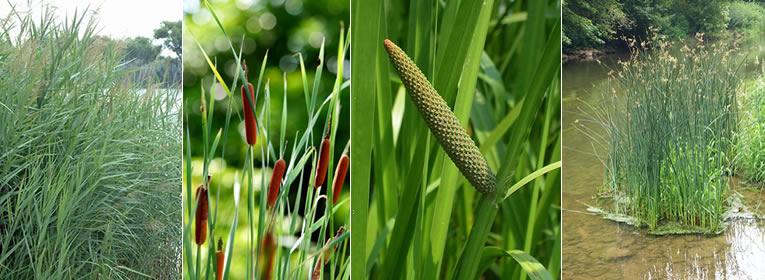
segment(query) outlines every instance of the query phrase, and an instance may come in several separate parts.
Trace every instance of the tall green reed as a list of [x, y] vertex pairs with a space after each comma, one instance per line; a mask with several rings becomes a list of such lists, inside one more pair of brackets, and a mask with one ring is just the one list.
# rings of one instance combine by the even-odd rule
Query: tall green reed
[[735, 163], [736, 173], [748, 181], [755, 184], [761, 184], [765, 183], [765, 78], [759, 78], [748, 87], [744, 87], [743, 96], [740, 98], [739, 131], [735, 145], [736, 156]]
[[35, 16], [13, 9], [0, 23], [0, 166], [0, 276], [11, 279], [62, 279], [85, 278], [133, 279], [144, 277], [173, 280], [180, 272], [178, 235], [182, 233], [177, 218], [179, 214], [180, 154], [180, 120], [177, 103], [179, 91], [174, 84], [164, 84], [159, 80], [134, 80], [133, 70], [125, 68], [121, 50], [107, 39], [96, 36], [97, 20], [88, 10], [73, 14], [63, 19], [46, 6]]
[[651, 51], [635, 49], [629, 61], [619, 63], [622, 68], [618, 73], [613, 72], [609, 84], [610, 92], [606, 93], [601, 111], [596, 118], [606, 130], [606, 137], [594, 140], [605, 141], [608, 152], [605, 183], [601, 194], [608, 197], [613, 204], [611, 211], [636, 218], [636, 224], [648, 226], [649, 231], [659, 234], [694, 232], [716, 233], [724, 228], [723, 217], [729, 190], [729, 170], [733, 153], [732, 148], [737, 120], [737, 91], [740, 81], [737, 70], [740, 64], [732, 54], [733, 50], [723, 43], [704, 44], [702, 36], [698, 36], [694, 44], [671, 47], [666, 43], [658, 43], [657, 48]]
[[[353, 171], [351, 196], [352, 204], [352, 278], [415, 279], [471, 279], [480, 275], [504, 278], [520, 278], [549, 279], [558, 274], [560, 258], [559, 235], [559, 174], [552, 168], [543, 169], [559, 161], [559, 79], [560, 53], [559, 1], [510, 2], [504, 1], [448, 1], [444, 4], [436, 1], [352, 1], [352, 130], [351, 167]], [[384, 39], [389, 39], [401, 47], [446, 102], [461, 126], [467, 131], [496, 177], [496, 191], [483, 194], [471, 187], [457, 167], [434, 138], [393, 70], [383, 45]], [[534, 181], [526, 188], [513, 183]]]
[[[341, 99], [347, 86], [342, 76], [342, 63], [337, 64], [335, 82], [330, 93], [325, 96], [320, 92], [324, 60], [324, 45], [320, 50], [313, 83], [309, 84], [302, 55], [298, 54], [307, 116], [305, 127], [294, 136], [286, 135], [287, 114], [303, 106], [287, 106], [287, 81], [285, 72], [283, 85], [284, 93], [280, 119], [272, 120], [272, 102], [270, 81], [264, 75], [268, 56], [264, 57], [259, 68], [250, 67], [244, 72], [241, 49], [235, 49], [231, 40], [227, 38], [238, 70], [228, 83], [220, 74], [219, 69], [200, 44], [196, 45], [204, 55], [212, 73], [214, 82], [204, 85], [201, 91], [202, 109], [202, 124], [187, 122], [187, 126], [202, 126], [202, 135], [193, 135], [186, 131], [186, 143], [190, 143], [192, 138], [202, 138], [201, 165], [192, 164], [191, 146], [186, 147], [184, 206], [184, 276], [189, 279], [209, 279], [222, 269], [223, 279], [261, 279], [271, 277], [275, 279], [304, 279], [314, 274], [331, 278], [347, 278], [348, 256], [347, 231], [333, 237], [334, 216], [348, 200], [343, 200], [333, 203], [331, 186], [314, 186], [319, 160], [319, 146], [325, 138], [328, 142], [325, 182], [332, 182], [334, 173], [334, 146], [346, 146], [347, 140], [336, 137], [341, 111]], [[256, 119], [257, 139], [244, 150], [244, 161], [233, 181], [227, 180], [225, 172], [212, 168], [214, 158], [225, 154], [227, 139], [245, 114], [238, 113], [248, 108]], [[196, 202], [192, 195], [194, 182], [212, 175], [208, 240], [223, 239], [224, 266], [217, 268], [215, 250], [211, 241], [200, 247], [193, 243], [194, 213]], [[279, 191], [269, 208], [270, 167], [280, 160], [284, 160], [285, 170]], [[213, 127], [214, 110], [217, 102], [212, 93], [218, 86], [226, 92], [225, 106], [226, 120], [222, 127]], [[349, 47], [341, 31], [337, 52], [338, 61], [343, 61]], [[211, 13], [220, 32], [228, 35], [213, 6], [205, 0], [204, 5]], [[241, 88], [246, 98], [234, 97], [240, 87], [250, 83], [254, 86]], [[234, 196], [233, 202], [222, 198], [221, 194]]]

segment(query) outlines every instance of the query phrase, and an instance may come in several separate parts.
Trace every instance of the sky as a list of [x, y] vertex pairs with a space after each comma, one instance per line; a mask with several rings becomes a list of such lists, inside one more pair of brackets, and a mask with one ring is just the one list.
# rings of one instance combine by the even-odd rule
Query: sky
[[[152, 38], [154, 29], [159, 28], [161, 21], [181, 21], [183, 11], [183, 0], [178, 0], [9, 0], [18, 5], [16, 9], [29, 10], [29, 6], [33, 6], [32, 12], [39, 11], [42, 4], [49, 4], [58, 8], [57, 15], [70, 15], [87, 7], [98, 10], [98, 20], [99, 34], [117, 38], [123, 38], [141, 36]], [[7, 0], [2, 0], [0, 4], [0, 17], [5, 17], [11, 9]]]

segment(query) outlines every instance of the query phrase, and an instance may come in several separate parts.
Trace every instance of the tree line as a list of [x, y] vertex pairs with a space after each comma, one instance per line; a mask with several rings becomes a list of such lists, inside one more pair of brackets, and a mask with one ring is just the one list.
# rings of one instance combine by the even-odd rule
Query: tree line
[[624, 37], [645, 40], [654, 36], [659, 36], [665, 39], [681, 39], [697, 33], [703, 33], [706, 38], [718, 38], [724, 36], [730, 30], [740, 30], [746, 33], [753, 29], [761, 32], [765, 23], [765, 0], [753, 1], [733, 0], [562, 0], [563, 20], [563, 51], [569, 53], [584, 49], [612, 49], [622, 47], [624, 43], [619, 39]]
[[[133, 82], [142, 83], [152, 83], [157, 82], [169, 85], [180, 84], [181, 78], [182, 36], [181, 25], [181, 21], [163, 21], [158, 28], [154, 30], [153, 38], [143, 37], [141, 36], [123, 39], [118, 39], [102, 36], [97, 39], [102, 46], [110, 46], [123, 55], [123, 67], [130, 72]], [[155, 40], [159, 42], [159, 45], [155, 45]]]

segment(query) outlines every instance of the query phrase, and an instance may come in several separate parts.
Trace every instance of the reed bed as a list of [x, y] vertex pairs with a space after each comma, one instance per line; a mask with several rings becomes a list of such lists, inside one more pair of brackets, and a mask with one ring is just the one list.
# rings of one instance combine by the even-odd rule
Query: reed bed
[[352, 1], [352, 86], [351, 208], [351, 237], [351, 279], [524, 279], [557, 279], [560, 269], [560, 179], [557, 169], [560, 165], [560, 92], [559, 88], [560, 46], [560, 1]]
[[729, 193], [729, 179], [735, 134], [737, 129], [737, 90], [739, 86], [738, 67], [740, 63], [735, 60], [730, 46], [721, 43], [705, 44], [700, 34], [694, 45], [671, 46], [665, 43], [658, 43], [652, 51], [635, 48], [631, 59], [621, 63], [622, 70], [612, 73], [609, 82], [610, 91], [604, 97], [603, 105], [596, 118], [606, 131], [605, 137], [589, 134], [607, 150], [605, 183], [600, 193], [609, 203], [607, 211], [620, 216], [625, 215], [636, 225], [645, 226], [654, 234], [691, 233], [720, 233], [724, 228], [724, 214]]
[[743, 95], [740, 99], [740, 107], [741, 111], [740, 115], [739, 131], [735, 148], [736, 152], [736, 173], [748, 181], [756, 185], [765, 185], [765, 78], [760, 78], [752, 83], [752, 85], [746, 88]]
[[46, 6], [35, 16], [12, 8], [0, 21], [0, 206], [0, 279], [136, 279], [140, 278], [175, 279], [180, 271], [180, 224], [177, 219], [180, 214], [180, 122], [177, 85], [163, 84], [157, 80], [135, 80], [132, 70], [126, 70], [121, 49], [96, 35], [97, 21], [89, 10], [62, 17]]
[[[335, 80], [330, 92], [322, 92], [325, 51], [322, 43], [317, 61], [312, 83], [301, 53], [297, 55], [300, 65], [301, 90], [304, 94], [305, 104], [287, 104], [288, 74], [283, 72], [283, 82], [275, 86], [266, 74], [267, 54], [258, 64], [246, 63], [242, 60], [242, 46], [235, 47], [230, 37], [225, 38], [236, 63], [236, 70], [231, 80], [225, 79], [215, 61], [199, 43], [192, 45], [202, 53], [211, 72], [210, 79], [202, 83], [198, 104], [185, 104], [188, 110], [200, 110], [201, 122], [191, 122], [187, 116], [185, 133], [184, 190], [183, 276], [187, 279], [348, 279], [350, 258], [347, 227], [336, 221], [336, 216], [346, 212], [348, 199], [335, 199], [345, 179], [333, 177], [349, 175], [347, 151], [349, 140], [338, 137], [338, 128], [345, 125], [340, 121], [342, 98], [347, 98], [347, 84], [343, 78], [343, 63], [337, 63]], [[244, 144], [242, 165], [238, 167], [221, 167], [221, 158], [240, 144]], [[220, 20], [217, 7], [204, 0], [203, 5], [209, 11], [220, 34], [229, 34]], [[339, 62], [346, 57], [348, 44], [341, 30], [336, 53]], [[288, 114], [302, 113], [308, 116], [304, 123], [288, 123]], [[207, 190], [209, 197], [206, 201], [195, 195], [198, 189]], [[215, 122], [217, 109], [225, 112], [225, 122]], [[207, 208], [208, 219], [198, 219], [197, 210]], [[300, 127], [294, 135], [287, 135], [288, 124]], [[215, 98], [215, 90], [224, 91], [225, 97], [219, 100]], [[199, 150], [192, 151], [191, 141], [201, 143]], [[281, 107], [273, 106], [276, 100], [281, 101]], [[204, 240], [197, 242], [197, 236], [205, 236]], [[190, 133], [192, 126], [199, 134]], [[192, 154], [199, 155], [199, 160], [193, 158]], [[199, 34], [189, 33], [193, 39]]]

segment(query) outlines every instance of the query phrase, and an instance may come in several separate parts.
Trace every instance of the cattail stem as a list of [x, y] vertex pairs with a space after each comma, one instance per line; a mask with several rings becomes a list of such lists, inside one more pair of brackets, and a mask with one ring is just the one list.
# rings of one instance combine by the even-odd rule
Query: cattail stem
[[329, 244], [335, 239], [336, 239], [345, 232], [345, 227], [340, 227], [337, 231], [334, 237], [329, 239], [321, 250], [317, 257], [318, 258], [316, 262], [313, 270], [311, 276], [311, 280], [320, 280], [323, 266], [327, 264], [331, 256], [334, 252], [334, 250], [337, 245], [330, 247]]
[[325, 181], [326, 177], [327, 170], [329, 158], [330, 143], [329, 138], [324, 138], [321, 145], [319, 153], [319, 159], [316, 171], [316, 175], [314, 187], [319, 187], [323, 185]]
[[222, 239], [219, 238], [218, 243], [217, 250], [215, 254], [216, 256], [216, 280], [222, 280], [223, 278], [223, 272], [225, 260], [225, 256], [223, 250], [223, 246]]
[[254, 92], [254, 88], [252, 84], [248, 82], [247, 86], [249, 90], [249, 95], [248, 92], [243, 85], [241, 88], [242, 96], [243, 111], [245, 124], [245, 135], [246, 141], [248, 145], [255, 145], [257, 138], [257, 124], [254, 112], [254, 108], [250, 105], [255, 105]]
[[349, 158], [347, 154], [343, 154], [339, 161], [335, 171], [335, 174], [333, 180], [333, 204], [337, 203], [338, 198], [339, 199], [346, 176], [349, 163]]
[[389, 55], [390, 60], [396, 69], [409, 95], [428, 126], [449, 157], [455, 164], [468, 181], [480, 192], [485, 193], [495, 192], [495, 176], [489, 167], [487, 161], [442, 97], [436, 91], [424, 75], [407, 55], [397, 46], [386, 38], [384, 45]]
[[269, 189], [267, 199], [267, 208], [271, 210], [274, 206], [278, 196], [282, 179], [286, 168], [286, 163], [283, 159], [279, 159], [275, 164], [273, 170], [269, 186]]
[[204, 244], [206, 240], [207, 234], [207, 226], [209, 210], [208, 199], [208, 191], [206, 186], [202, 185], [197, 188], [196, 197], [197, 195], [197, 204], [195, 216], [195, 240], [196, 244], [200, 246]]

